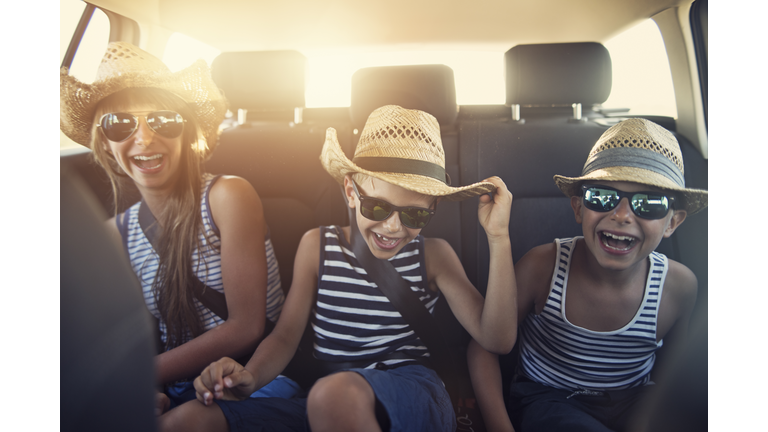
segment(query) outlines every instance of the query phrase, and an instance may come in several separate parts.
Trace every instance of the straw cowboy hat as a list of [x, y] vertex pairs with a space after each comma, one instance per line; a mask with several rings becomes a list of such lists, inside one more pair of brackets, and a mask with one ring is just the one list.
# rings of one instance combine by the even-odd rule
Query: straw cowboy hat
[[618, 123], [604, 132], [592, 149], [582, 171], [582, 176], [573, 178], [555, 175], [554, 181], [564, 194], [569, 197], [581, 195], [580, 186], [583, 182], [594, 180], [635, 182], [676, 192], [676, 196], [682, 200], [682, 207], [689, 215], [699, 211], [707, 206], [708, 192], [704, 190], [685, 188], [683, 160], [679, 145], [674, 135], [662, 127], [646, 119], [632, 118]]
[[445, 155], [441, 141], [439, 124], [434, 116], [422, 111], [405, 109], [394, 105], [387, 105], [372, 111], [363, 129], [352, 161], [347, 158], [338, 142], [335, 129], [331, 128], [327, 129], [325, 142], [320, 157], [321, 162], [326, 171], [338, 182], [342, 184], [345, 174], [359, 172], [415, 192], [430, 196], [441, 197], [456, 201], [495, 191], [495, 186], [487, 181], [461, 187], [451, 187], [449, 178], [445, 172]]
[[74, 141], [86, 147], [90, 147], [93, 118], [96, 107], [104, 98], [122, 90], [130, 88], [156, 88], [165, 90], [179, 97], [189, 105], [198, 118], [199, 125], [207, 145], [207, 150], [203, 156], [207, 158], [213, 151], [217, 143], [218, 129], [226, 113], [227, 101], [211, 78], [210, 71], [205, 61], [199, 60], [187, 68], [173, 74], [162, 61], [143, 50], [127, 42], [112, 42], [108, 46], [105, 54], [99, 66], [94, 84], [86, 84], [69, 75], [66, 67], [60, 69], [60, 130]]

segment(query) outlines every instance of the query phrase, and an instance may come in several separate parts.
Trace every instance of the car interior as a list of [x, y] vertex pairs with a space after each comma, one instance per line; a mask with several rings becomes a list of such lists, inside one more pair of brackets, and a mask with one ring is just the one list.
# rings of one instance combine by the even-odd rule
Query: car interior
[[[535, 4], [523, 1], [433, 2], [389, 2], [385, 8], [343, 0], [290, 2], [306, 10], [291, 13], [288, 5], [262, 1], [96, 0], [88, 2], [108, 14], [111, 40], [126, 40], [152, 52], [160, 52], [169, 31], [184, 32], [221, 50], [211, 65], [214, 80], [228, 98], [232, 115], [222, 124], [219, 146], [205, 166], [207, 172], [241, 176], [249, 181], [260, 195], [279, 264], [284, 291], [290, 289], [294, 255], [303, 233], [321, 225], [348, 225], [348, 217], [340, 187], [323, 169], [318, 159], [328, 127], [334, 128], [347, 155], [351, 157], [365, 121], [374, 108], [392, 104], [428, 112], [439, 121], [446, 158], [446, 170], [455, 185], [470, 184], [494, 175], [502, 178], [514, 196], [509, 229], [515, 263], [534, 246], [581, 234], [568, 201], [552, 180], [554, 175], [578, 176], [592, 146], [607, 128], [628, 117], [643, 116], [674, 132], [683, 153], [686, 187], [708, 189], [708, 166], [706, 130], [706, 50], [699, 41], [706, 32], [707, 1], [665, 0], [616, 2], [609, 0], [559, 0]], [[301, 50], [387, 44], [461, 44], [478, 49], [507, 46], [500, 58], [503, 63], [505, 89], [504, 104], [458, 104], [454, 71], [442, 64], [414, 64], [367, 67], [355, 72], [350, 82], [351, 100], [349, 107], [307, 107], [305, 100], [307, 58]], [[662, 372], [653, 377], [679, 396], [657, 405], [646, 430], [693, 430], [706, 424], [708, 248], [706, 209], [692, 216], [669, 238], [663, 240], [657, 250], [689, 267], [698, 279], [698, 298], [691, 327], [703, 356], [660, 350], [656, 363], [687, 372], [698, 384], [698, 401], [690, 391], [690, 385], [664, 381]], [[653, 19], [660, 28], [669, 59], [677, 105], [677, 117], [635, 114], [602, 108], [612, 91], [612, 57], [601, 42], [642, 19]], [[437, 214], [422, 235], [445, 239], [456, 251], [472, 284], [485, 295], [490, 256], [486, 237], [477, 217], [477, 198], [461, 202], [440, 201]], [[62, 228], [65, 213], [87, 199], [95, 205], [91, 219], [105, 218], [123, 210], [139, 199], [138, 192], [126, 195], [116, 210], [108, 178], [91, 159], [88, 149], [61, 150], [62, 191], [61, 200]], [[468, 337], [443, 301], [435, 315], [456, 350], [464, 358]], [[64, 257], [73, 246], [61, 230], [62, 306], [70, 281], [64, 279]], [[517, 350], [500, 358], [505, 386], [514, 372]], [[671, 428], [680, 412], [700, 421], [689, 429]], [[662, 409], [686, 399], [699, 409], [664, 414]], [[75, 178], [77, 194], [64, 187], [64, 177]], [[105, 253], [100, 260], [116, 259]]]

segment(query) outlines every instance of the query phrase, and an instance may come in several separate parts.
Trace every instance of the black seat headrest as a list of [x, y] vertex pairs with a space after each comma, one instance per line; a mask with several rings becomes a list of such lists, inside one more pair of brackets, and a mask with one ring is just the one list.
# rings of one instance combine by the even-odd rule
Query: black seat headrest
[[572, 43], [519, 45], [505, 52], [506, 105], [554, 105], [579, 103], [589, 105], [605, 102], [610, 94], [612, 82], [612, 67], [610, 55], [602, 44], [592, 42]]
[[376, 109], [385, 105], [398, 105], [408, 109], [418, 109], [435, 116], [441, 126], [449, 125], [454, 122], [458, 114], [453, 70], [445, 65], [410, 65], [406, 66], [374, 67], [361, 69], [355, 72], [352, 79], [350, 114], [355, 127], [362, 127], [371, 113]]
[[282, 110], [305, 106], [305, 79], [306, 57], [297, 51], [285, 50], [283, 51], [226, 52], [215, 58], [211, 66], [213, 80], [224, 92], [229, 101], [231, 110], [243, 109], [250, 110]]

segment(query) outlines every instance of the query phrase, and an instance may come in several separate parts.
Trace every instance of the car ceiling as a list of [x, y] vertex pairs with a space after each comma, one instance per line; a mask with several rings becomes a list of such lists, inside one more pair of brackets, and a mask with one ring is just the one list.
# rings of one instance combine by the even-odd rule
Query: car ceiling
[[538, 43], [596, 41], [603, 42], [627, 28], [666, 9], [690, 2], [683, 0], [463, 0], [391, 0], [387, 1], [343, 0], [188, 0], [93, 0], [93, 4], [135, 20], [152, 31], [160, 28], [189, 35], [222, 51], [291, 49], [304, 50], [367, 47], [414, 49], [438, 49], [442, 47], [474, 49], [504, 50], [519, 43]]

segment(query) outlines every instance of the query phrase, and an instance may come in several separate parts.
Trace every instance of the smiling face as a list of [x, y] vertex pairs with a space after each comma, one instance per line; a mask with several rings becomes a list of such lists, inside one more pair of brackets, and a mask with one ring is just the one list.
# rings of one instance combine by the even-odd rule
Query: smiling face
[[[652, 220], [641, 218], [633, 213], [628, 200], [624, 197], [617, 207], [607, 212], [599, 212], [588, 209], [583, 204], [583, 197], [571, 197], [571, 203], [577, 223], [581, 224], [586, 245], [591, 254], [603, 269], [618, 271], [631, 268], [645, 259], [659, 244], [663, 238], [668, 238], [684, 220], [687, 214], [684, 210], [670, 210], [664, 218]], [[596, 181], [589, 184], [604, 185], [626, 192], [661, 191], [660, 189], [637, 183]]]
[[[109, 140], [99, 127], [94, 130], [95, 140], [92, 145], [101, 165], [109, 164], [110, 168], [131, 178], [143, 196], [147, 193], [168, 195], [176, 185], [179, 176], [187, 171], [188, 158], [195, 156], [189, 148], [196, 135], [194, 119], [184, 103], [171, 95], [148, 89], [129, 89], [106, 98], [99, 106], [95, 114], [95, 123], [99, 120], [103, 114], [118, 112], [131, 114], [138, 118], [138, 125], [135, 131], [126, 139], [119, 141]], [[155, 132], [148, 126], [146, 116], [150, 112], [168, 110], [180, 113], [186, 121], [183, 126], [183, 131], [178, 137], [168, 138]]]
[[[359, 210], [360, 202], [353, 188], [351, 175], [347, 175], [344, 180], [344, 188], [349, 206], [355, 209], [355, 215], [358, 228], [374, 256], [379, 259], [388, 259], [394, 256], [407, 244], [420, 234], [421, 229], [407, 228], [401, 221], [398, 212], [394, 212], [386, 219], [382, 221], [373, 221], [363, 216]], [[434, 204], [435, 198], [417, 193], [369, 176], [367, 179], [358, 183], [358, 191], [365, 196], [382, 199], [396, 206], [429, 208]]]

